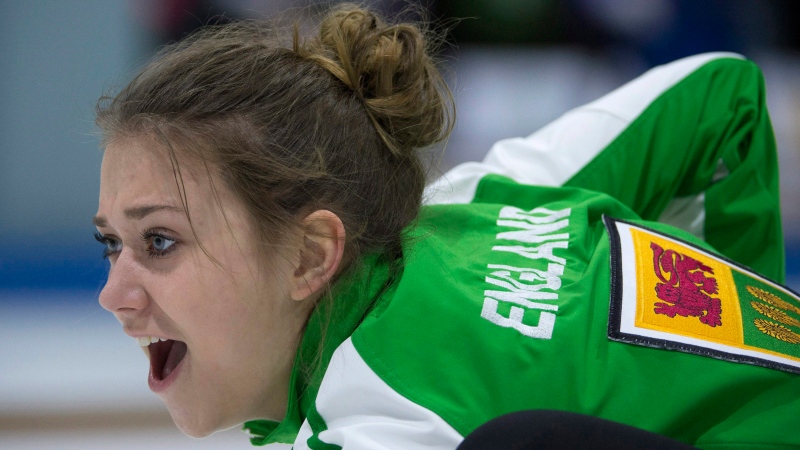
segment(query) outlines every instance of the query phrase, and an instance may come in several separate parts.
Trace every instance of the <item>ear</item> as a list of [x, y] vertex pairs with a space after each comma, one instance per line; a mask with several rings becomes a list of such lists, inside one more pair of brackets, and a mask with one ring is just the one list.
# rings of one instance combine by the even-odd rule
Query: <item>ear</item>
[[304, 300], [321, 292], [327, 285], [336, 273], [342, 260], [346, 236], [343, 224], [339, 217], [331, 211], [323, 210], [317, 210], [305, 217], [302, 222], [303, 230], [302, 240], [299, 247], [299, 259], [294, 273], [291, 293], [292, 299], [297, 301]]

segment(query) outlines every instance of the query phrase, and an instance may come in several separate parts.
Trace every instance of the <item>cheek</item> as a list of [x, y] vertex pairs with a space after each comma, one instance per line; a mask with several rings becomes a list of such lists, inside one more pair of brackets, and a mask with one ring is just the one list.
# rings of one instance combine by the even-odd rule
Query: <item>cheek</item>
[[183, 260], [168, 271], [153, 277], [148, 284], [147, 289], [154, 302], [162, 313], [154, 314], [156, 322], [165, 321], [160, 324], [163, 328], [172, 329], [190, 345], [190, 350], [196, 352], [214, 342], [213, 336], [218, 335], [230, 313], [230, 297], [232, 293], [233, 284], [220, 269], [212, 265], [198, 264], [197, 260], [186, 255], [176, 255]]
[[206, 249], [216, 258], [216, 265], [199, 248], [191, 257], [186, 272], [180, 274], [181, 279], [180, 288], [170, 289], [180, 299], [182, 319], [185, 323], [179, 324], [187, 335], [196, 345], [195, 351], [197, 355], [218, 360], [219, 364], [232, 364], [244, 357], [251, 359], [257, 354], [268, 358], [267, 351], [273, 352], [287, 346], [303, 324], [296, 320], [297, 313], [293, 309], [297, 304], [288, 295], [288, 284], [284, 274], [279, 270], [289, 271], [290, 265], [284, 262], [282, 267], [267, 267], [281, 264], [264, 264], [256, 255], [246, 253], [242, 245], [221, 240], [210, 244]]
[[270, 302], [258, 295], [254, 278], [249, 276], [249, 272], [244, 272], [237, 269], [226, 270], [211, 263], [196, 267], [191, 278], [192, 282], [176, 293], [183, 297], [184, 309], [196, 329], [191, 331], [198, 334], [213, 347], [221, 345], [234, 346], [235, 342], [248, 336], [265, 318], [274, 316]]

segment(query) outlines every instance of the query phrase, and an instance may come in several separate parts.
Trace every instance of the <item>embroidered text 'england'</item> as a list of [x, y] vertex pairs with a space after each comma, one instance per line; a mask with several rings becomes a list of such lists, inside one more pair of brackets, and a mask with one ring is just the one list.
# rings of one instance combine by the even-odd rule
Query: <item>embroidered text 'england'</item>
[[[553, 251], [568, 248], [569, 233], [564, 232], [569, 224], [570, 208], [556, 211], [541, 207], [526, 211], [508, 205], [500, 210], [497, 226], [511, 229], [498, 233], [496, 238], [504, 244], [493, 246], [492, 251], [514, 254], [519, 263], [514, 265], [502, 264], [488, 264], [489, 273], [485, 280], [490, 286], [484, 292], [484, 300], [481, 316], [491, 322], [502, 327], [515, 329], [525, 336], [542, 339], [551, 339], [555, 323], [558, 306], [550, 302], [557, 300], [566, 261], [564, 257], [559, 256]], [[498, 311], [502, 304], [508, 311], [507, 316]]]

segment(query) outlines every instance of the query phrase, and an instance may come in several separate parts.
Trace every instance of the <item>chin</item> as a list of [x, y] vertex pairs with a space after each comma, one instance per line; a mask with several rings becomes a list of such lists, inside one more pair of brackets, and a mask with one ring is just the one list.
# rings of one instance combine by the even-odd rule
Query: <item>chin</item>
[[195, 438], [204, 438], [214, 433], [214, 432], [233, 427], [237, 424], [227, 426], [221, 424], [219, 418], [206, 417], [196, 412], [176, 411], [170, 410], [171, 416], [175, 424], [181, 432], [190, 437]]

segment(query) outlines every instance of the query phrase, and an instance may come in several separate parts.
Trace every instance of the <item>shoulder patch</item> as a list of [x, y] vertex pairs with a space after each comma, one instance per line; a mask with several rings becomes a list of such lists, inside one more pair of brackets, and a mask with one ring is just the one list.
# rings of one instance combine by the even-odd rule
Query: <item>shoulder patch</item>
[[604, 216], [611, 246], [611, 298], [608, 334], [611, 340], [646, 346], [687, 352], [725, 360], [762, 366], [800, 374], [800, 296], [786, 287], [768, 280], [733, 261], [676, 238], [638, 225]]

